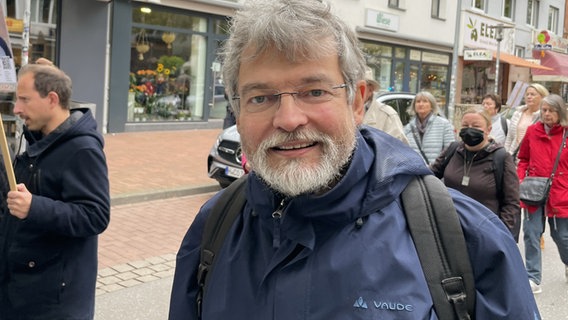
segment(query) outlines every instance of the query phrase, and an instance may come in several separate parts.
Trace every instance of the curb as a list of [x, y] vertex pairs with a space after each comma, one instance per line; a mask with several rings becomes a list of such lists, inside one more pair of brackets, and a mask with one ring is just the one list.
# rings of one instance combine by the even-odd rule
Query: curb
[[124, 194], [111, 197], [111, 206], [130, 204], [148, 201], [158, 200], [199, 194], [219, 191], [222, 188], [217, 184], [210, 184], [212, 185], [193, 186], [162, 190], [158, 191]]

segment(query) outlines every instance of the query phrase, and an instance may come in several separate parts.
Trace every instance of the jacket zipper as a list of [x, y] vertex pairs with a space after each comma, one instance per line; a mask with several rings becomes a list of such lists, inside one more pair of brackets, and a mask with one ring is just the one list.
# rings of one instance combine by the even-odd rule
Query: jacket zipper
[[272, 217], [274, 222], [273, 224], [274, 228], [273, 243], [273, 248], [276, 249], [280, 247], [281, 239], [281, 220], [283, 215], [283, 211], [286, 204], [286, 198], [281, 200], [280, 204], [276, 210], [272, 213]]

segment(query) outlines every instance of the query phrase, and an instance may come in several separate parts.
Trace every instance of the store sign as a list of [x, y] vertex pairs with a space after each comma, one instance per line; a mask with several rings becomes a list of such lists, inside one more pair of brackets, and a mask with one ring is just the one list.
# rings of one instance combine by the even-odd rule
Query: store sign
[[465, 49], [463, 57], [465, 61], [491, 61], [492, 59], [492, 52], [489, 50], [482, 50], [484, 49], [476, 50], [469, 50]]
[[506, 28], [503, 29], [504, 37], [500, 44], [502, 53], [514, 54], [515, 40], [515, 26], [503, 21], [495, 20], [470, 12], [465, 11], [463, 17], [463, 22], [462, 31], [464, 47], [472, 48], [487, 49], [495, 51], [499, 43], [495, 40], [496, 34], [496, 30], [492, 27], [502, 23]]
[[391, 14], [370, 9], [366, 9], [366, 18], [365, 25], [372, 28], [383, 29], [391, 31], [398, 31], [399, 27], [399, 17], [395, 15]]
[[6, 17], [6, 25], [8, 29], [8, 32], [19, 33], [23, 33], [24, 27], [24, 25], [23, 20], [19, 19], [9, 18], [11, 17]]

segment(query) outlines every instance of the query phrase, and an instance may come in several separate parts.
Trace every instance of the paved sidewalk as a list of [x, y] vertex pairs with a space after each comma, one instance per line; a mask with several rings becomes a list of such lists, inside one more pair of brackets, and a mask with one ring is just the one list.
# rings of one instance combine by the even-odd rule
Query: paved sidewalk
[[115, 291], [173, 275], [175, 263], [175, 254], [187, 229], [201, 205], [215, 193], [219, 188], [215, 180], [208, 178], [206, 170], [206, 160], [210, 149], [221, 129], [144, 132], [112, 134], [105, 135], [105, 151], [108, 164], [112, 205], [111, 210], [111, 219], [108, 229], [99, 237], [99, 271], [97, 287], [97, 295]]

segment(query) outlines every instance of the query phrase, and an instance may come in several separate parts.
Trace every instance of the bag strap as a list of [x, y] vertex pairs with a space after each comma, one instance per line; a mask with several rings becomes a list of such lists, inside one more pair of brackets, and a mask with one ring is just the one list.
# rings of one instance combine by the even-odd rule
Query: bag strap
[[414, 178], [402, 193], [402, 201], [411, 235], [415, 244], [434, 304], [434, 308], [439, 319], [458, 319], [463, 320], [475, 318], [475, 283], [463, 232], [452, 200], [445, 185], [438, 179], [431, 175]]
[[427, 165], [428, 163], [429, 165], [429, 161], [427, 157], [422, 149], [421, 143], [419, 142], [418, 133], [416, 132], [416, 128], [411, 125], [411, 130], [413, 134], [413, 137], [418, 148], [420, 152]]
[[197, 278], [199, 290], [196, 301], [197, 305], [198, 319], [201, 319], [202, 307], [202, 302], [206, 289], [208, 275], [213, 269], [216, 258], [216, 253], [218, 253], [222, 246], [226, 235], [229, 231], [237, 217], [241, 214], [243, 208], [246, 201], [246, 194], [245, 190], [247, 174], [231, 183], [223, 192], [213, 206], [209, 215], [206, 221], [202, 237], [202, 243]]
[[504, 148], [498, 148], [493, 154], [493, 163], [494, 177], [496, 185], [497, 195], [499, 202], [501, 203], [503, 196], [503, 184], [504, 168], [504, 164], [507, 153]]
[[441, 179], [444, 176], [445, 170], [450, 161], [457, 149], [459, 145], [459, 142], [455, 141], [448, 146], [444, 152], [444, 156], [443, 160], [441, 164], [441, 171], [440, 169], [436, 176]]
[[502, 116], [498, 117], [500, 118], [501, 124], [502, 129], [505, 135], [505, 137], [508, 133], [508, 126], [506, 118]]
[[565, 146], [566, 143], [567, 133], [566, 129], [564, 129], [562, 139], [560, 144], [559, 149], [557, 156], [555, 160], [555, 163], [550, 176], [550, 183], [552, 183], [552, 181], [555, 175], [562, 151]]

